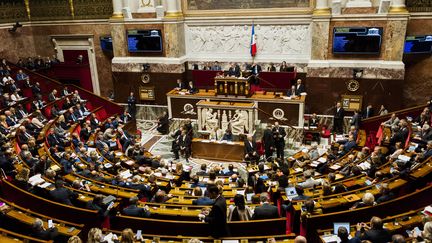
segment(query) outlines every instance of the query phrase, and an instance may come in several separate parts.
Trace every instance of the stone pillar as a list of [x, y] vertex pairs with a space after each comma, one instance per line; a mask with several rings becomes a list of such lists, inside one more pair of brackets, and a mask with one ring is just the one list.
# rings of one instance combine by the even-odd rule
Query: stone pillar
[[182, 17], [183, 16], [181, 8], [181, 0], [166, 0], [166, 15], [165, 17], [171, 18], [175, 18]]
[[392, 0], [392, 1], [389, 12], [392, 14], [404, 14], [408, 13], [408, 10], [406, 9], [405, 0]]
[[313, 14], [316, 15], [326, 15], [330, 14], [330, 9], [328, 4], [328, 0], [316, 0], [316, 5]]
[[311, 37], [312, 41], [311, 50], [311, 60], [327, 60], [328, 56], [329, 41], [330, 27], [330, 15], [324, 16], [326, 15], [320, 14], [317, 16], [313, 16], [312, 20]]
[[113, 4], [113, 13], [112, 18], [123, 18], [122, 9], [123, 7], [122, 0], [112, 0]]

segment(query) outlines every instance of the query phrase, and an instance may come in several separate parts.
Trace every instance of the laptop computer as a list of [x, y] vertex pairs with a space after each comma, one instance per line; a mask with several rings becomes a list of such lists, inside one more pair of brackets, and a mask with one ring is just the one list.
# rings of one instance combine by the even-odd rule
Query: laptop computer
[[285, 187], [285, 192], [287, 197], [291, 200], [293, 200], [291, 199], [298, 196], [298, 195], [295, 189], [295, 187], [287, 187], [286, 189]]
[[337, 235], [338, 233], [338, 228], [341, 227], [345, 227], [347, 230], [349, 235], [350, 233], [350, 223], [348, 222], [335, 222], [333, 223], [334, 227], [334, 235]]

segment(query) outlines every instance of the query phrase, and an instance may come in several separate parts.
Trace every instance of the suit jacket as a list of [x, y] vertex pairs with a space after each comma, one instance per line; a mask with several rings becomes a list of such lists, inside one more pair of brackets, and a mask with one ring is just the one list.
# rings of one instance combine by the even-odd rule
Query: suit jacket
[[188, 87], [188, 89], [189, 93], [193, 94], [198, 92], [198, 89], [195, 87]]
[[41, 93], [41, 90], [39, 86], [34, 85], [33, 87], [32, 85], [32, 92], [34, 96]]
[[143, 208], [139, 207], [138, 207], [135, 205], [131, 205], [123, 209], [123, 214], [128, 215], [126, 216], [143, 217], [150, 217], [150, 215], [151, 213]]
[[51, 146], [55, 146], [60, 144], [61, 143], [61, 139], [57, 137], [54, 133], [50, 133], [52, 134], [49, 134], [47, 138], [48, 142], [49, 145]]
[[264, 131], [264, 132], [262, 140], [264, 144], [264, 146], [266, 150], [270, 148], [270, 147], [274, 147], [274, 141], [273, 134], [271, 129], [267, 129], [265, 130]]
[[350, 122], [351, 127], [352, 126], [356, 126], [354, 127], [359, 128], [361, 120], [361, 118], [359, 114], [355, 114], [352, 118]]
[[347, 141], [349, 142], [345, 143], [344, 148], [346, 153], [347, 152], [351, 150], [351, 149], [357, 146], [356, 142], [354, 141]]
[[226, 201], [224, 197], [223, 196], [219, 196], [215, 201], [208, 216], [205, 217], [205, 222], [209, 223], [211, 235], [215, 238], [223, 237], [229, 235], [229, 231], [227, 225], [227, 210]]
[[234, 68], [230, 67], [228, 71], [228, 75], [231, 76], [240, 77], [240, 68], [237, 64]]
[[255, 220], [262, 219], [266, 219], [279, 218], [279, 214], [278, 209], [277, 207], [268, 203], [265, 203], [261, 206], [259, 206], [255, 208], [254, 213], [252, 219]]
[[197, 199], [192, 201], [192, 204], [195, 205], [211, 205], [215, 202], [213, 200], [207, 197], [201, 197]]
[[294, 86], [296, 87], [295, 90], [296, 95], [298, 96], [302, 93], [306, 91], [305, 90], [304, 84], [302, 84]]
[[248, 154], [250, 155], [254, 153], [254, 151], [255, 153], [257, 149], [256, 142], [254, 141], [250, 142], [246, 140], [244, 143], [244, 149], [245, 155]]
[[35, 238], [45, 240], [54, 240], [58, 235], [58, 229], [54, 227], [49, 229], [38, 231], [33, 230], [30, 235]]
[[374, 243], [386, 243], [391, 241], [391, 235], [387, 230], [383, 229], [377, 230], [372, 229], [366, 231], [362, 234], [358, 230], [355, 235], [355, 236], [360, 238], [362, 240], [368, 240]]
[[54, 94], [52, 93], [50, 93], [48, 97], [48, 100], [51, 102], [56, 100], [56, 98]]
[[89, 137], [90, 139], [91, 133], [88, 129], [81, 129], [80, 134], [81, 139], [85, 140], [83, 141], [88, 141]]
[[337, 108], [335, 108], [334, 119], [344, 120], [343, 119], [345, 115], [345, 112], [343, 108], [341, 107], [338, 112]]
[[[273, 138], [276, 144], [277, 143], [285, 144], [285, 139], [284, 139], [286, 135], [286, 132], [284, 128], [283, 127], [279, 127], [277, 130], [275, 126], [272, 130], [273, 136]], [[278, 136], [281, 135], [281, 137]]]
[[373, 108], [366, 108], [363, 112], [363, 118], [369, 118], [375, 115], [374, 114]]
[[78, 195], [75, 193], [74, 193], [68, 189], [63, 187], [59, 188], [57, 188], [49, 192], [50, 195], [53, 200], [60, 203], [65, 204], [72, 206], [73, 206], [71, 199], [76, 198]]
[[252, 72], [252, 74], [256, 74], [255, 75], [260, 73], [262, 70], [261, 66], [257, 64], [255, 66], [251, 66], [250, 69]]

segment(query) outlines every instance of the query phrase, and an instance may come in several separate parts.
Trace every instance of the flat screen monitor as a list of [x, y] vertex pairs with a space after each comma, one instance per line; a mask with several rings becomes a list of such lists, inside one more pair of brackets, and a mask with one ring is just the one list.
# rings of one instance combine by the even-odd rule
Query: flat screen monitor
[[162, 52], [163, 48], [162, 43], [161, 31], [159, 30], [130, 30], [127, 32], [128, 50], [130, 52]]
[[379, 27], [335, 27], [333, 31], [333, 54], [378, 54], [380, 53], [382, 37], [383, 32], [383, 28]]
[[338, 228], [341, 227], [345, 227], [347, 230], [349, 235], [350, 231], [350, 223], [348, 222], [335, 222], [333, 223], [334, 227], [334, 234], [337, 235], [338, 233]]
[[102, 51], [112, 52], [113, 50], [113, 44], [112, 37], [110, 36], [106, 36], [104, 37], [100, 37], [100, 43]]
[[428, 53], [432, 53], [432, 35], [426, 35], [422, 36], [407, 36], [406, 39], [404, 47], [404, 53], [407, 54], [415, 54]]

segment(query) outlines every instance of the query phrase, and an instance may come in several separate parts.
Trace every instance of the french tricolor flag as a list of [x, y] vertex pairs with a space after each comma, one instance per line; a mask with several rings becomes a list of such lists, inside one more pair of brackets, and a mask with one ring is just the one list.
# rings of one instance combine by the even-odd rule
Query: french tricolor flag
[[252, 57], [254, 57], [256, 54], [257, 53], [256, 38], [254, 27], [254, 23], [252, 26], [251, 44], [251, 48], [250, 52]]

